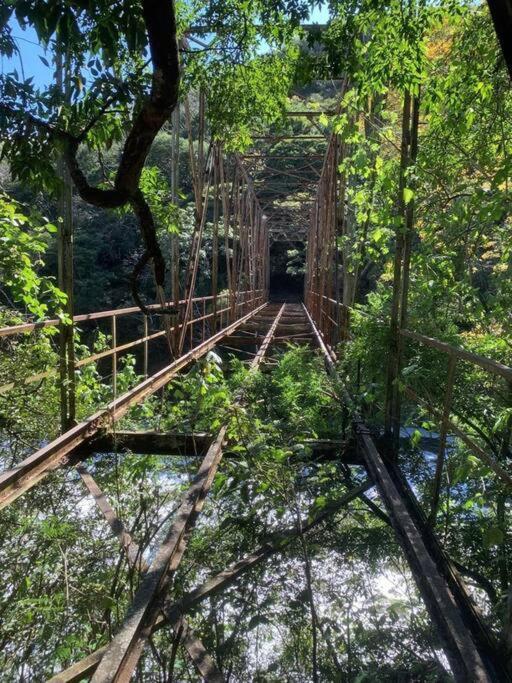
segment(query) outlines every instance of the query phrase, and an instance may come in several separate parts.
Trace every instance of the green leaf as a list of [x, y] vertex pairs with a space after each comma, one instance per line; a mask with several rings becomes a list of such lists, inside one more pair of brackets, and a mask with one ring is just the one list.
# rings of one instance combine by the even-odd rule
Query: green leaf
[[383, 229], [379, 227], [374, 230], [371, 234], [371, 238], [374, 242], [378, 243], [381, 241], [385, 234]]
[[414, 191], [410, 188], [405, 187], [403, 193], [404, 202], [407, 206], [414, 197]]
[[421, 440], [422, 436], [420, 431], [416, 429], [415, 429], [410, 438], [411, 444], [414, 446], [418, 446]]
[[317, 509], [321, 509], [325, 507], [327, 503], [327, 497], [323, 495], [319, 495], [315, 500], [313, 504], [313, 506]]

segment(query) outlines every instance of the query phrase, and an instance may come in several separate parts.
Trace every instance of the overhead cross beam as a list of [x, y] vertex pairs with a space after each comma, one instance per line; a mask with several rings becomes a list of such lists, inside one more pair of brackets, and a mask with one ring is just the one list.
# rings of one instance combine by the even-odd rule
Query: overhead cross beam
[[[215, 33], [216, 26], [211, 24], [199, 24], [195, 25], [192, 25], [186, 29], [186, 35], [193, 35], [210, 34]], [[328, 26], [328, 24], [322, 23], [301, 23], [297, 28], [307, 32], [315, 32], [325, 30]], [[252, 24], [252, 27], [256, 29], [260, 28], [261, 26], [257, 24]]]

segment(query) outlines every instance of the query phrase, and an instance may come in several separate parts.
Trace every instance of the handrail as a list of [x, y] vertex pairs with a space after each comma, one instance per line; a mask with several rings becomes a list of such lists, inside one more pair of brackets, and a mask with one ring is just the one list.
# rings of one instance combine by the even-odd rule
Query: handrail
[[114, 398], [110, 403], [68, 430], [14, 466], [0, 472], [0, 510], [35, 485], [51, 471], [67, 463], [67, 457], [80, 446], [94, 437], [100, 429], [106, 427], [119, 420], [128, 410], [133, 405], [140, 403], [163, 387], [182, 370], [214, 348], [221, 341], [254, 316], [268, 304], [263, 303], [188, 351], [120, 396]]
[[[28, 323], [23, 323], [12, 326], [7, 326], [0, 329], [0, 337], [9, 336], [30, 332], [48, 327], [58, 327], [62, 322], [58, 319], [48, 319], [40, 321]], [[101, 319], [114, 316], [119, 317], [136, 313], [145, 314], [138, 306], [132, 307], [122, 308], [77, 315], [73, 316], [73, 322], [81, 322]], [[216, 299], [228, 298], [230, 293], [226, 292], [215, 296], [210, 295], [202, 297], [196, 297], [191, 301], [194, 303]], [[148, 311], [161, 308], [160, 304], [152, 304], [147, 306]], [[244, 290], [239, 293], [242, 294], [249, 292], [260, 293], [264, 290]], [[185, 304], [186, 300], [180, 300], [179, 305]], [[174, 304], [168, 302], [169, 307]]]
[[[512, 368], [500, 362], [474, 353], [440, 340], [406, 329], [402, 329], [398, 332], [403, 336], [416, 341], [426, 347], [431, 347], [449, 356], [449, 365], [448, 376], [442, 409], [437, 408], [420, 396], [407, 384], [403, 386], [403, 392], [407, 398], [415, 403], [440, 421], [440, 447], [436, 477], [439, 478], [440, 464], [444, 462], [447, 434], [450, 432], [455, 435], [487, 465], [491, 468], [500, 479], [509, 486], [512, 486], [512, 477], [500, 465], [495, 459], [488, 454], [450, 418], [453, 399], [453, 389], [457, 360], [466, 361], [504, 379], [512, 388]], [[317, 342], [329, 349], [322, 328], [317, 328]], [[323, 309], [320, 301], [320, 310], [326, 318], [333, 322]], [[322, 298], [335, 305], [337, 302], [324, 295]], [[319, 293], [309, 290], [308, 295], [320, 297]], [[387, 321], [379, 320], [383, 325]]]
[[446, 342], [406, 329], [401, 329], [400, 334], [415, 340], [426, 346], [434, 348], [446, 354], [451, 355], [479, 366], [491, 373], [502, 376], [508, 381], [512, 381], [512, 368], [504, 364], [494, 360], [452, 345]]
[[[183, 322], [166, 330], [160, 330], [151, 334], [145, 334], [141, 337], [120, 345], [114, 345], [113, 347], [80, 359], [75, 362], [75, 371], [79, 368], [107, 357], [116, 356], [135, 347], [147, 343], [183, 327]], [[13, 382], [8, 383], [0, 386], [0, 396], [12, 390], [18, 384], [31, 384], [55, 376], [58, 372], [54, 367], [49, 369]], [[227, 306], [206, 314], [192, 318], [186, 323], [185, 327], [192, 330], [195, 324], [202, 322], [204, 327], [206, 320], [214, 318], [222, 320], [223, 313], [229, 314], [231, 307]], [[263, 290], [244, 290], [241, 294], [251, 293], [257, 295], [249, 299], [236, 302], [235, 309], [249, 306], [262, 299], [261, 294]], [[117, 309], [101, 312], [90, 319], [97, 319], [101, 317], [117, 317], [133, 311], [143, 313], [139, 308], [131, 309]], [[199, 302], [204, 303], [216, 298], [212, 296], [194, 298], [195, 303]], [[217, 300], [228, 299], [229, 293], [218, 295]], [[144, 366], [147, 367], [147, 348], [146, 346]], [[74, 320], [79, 318], [84, 320], [84, 316], [75, 316]]]
[[[410, 338], [426, 346], [432, 347], [439, 351], [448, 355], [452, 355], [466, 361], [479, 366], [491, 373], [501, 376], [508, 381], [512, 382], [512, 367], [490, 358], [475, 353], [441, 340], [404, 328], [399, 331], [402, 336]], [[349, 307], [344, 304], [324, 295], [323, 294], [322, 299], [348, 310], [369, 315], [371, 315], [357, 308]], [[319, 292], [309, 291], [314, 296], [319, 296]], [[385, 320], [378, 318], [379, 322], [386, 324]], [[333, 324], [337, 325], [336, 321], [331, 320]]]

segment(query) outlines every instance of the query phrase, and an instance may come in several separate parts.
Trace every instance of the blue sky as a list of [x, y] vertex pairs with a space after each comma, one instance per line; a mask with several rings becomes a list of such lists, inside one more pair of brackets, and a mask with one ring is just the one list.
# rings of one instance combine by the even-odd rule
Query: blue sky
[[[20, 53], [9, 59], [4, 56], [0, 56], [0, 73], [6, 73], [16, 69], [21, 79], [23, 72], [26, 78], [33, 76], [36, 86], [43, 86], [52, 80], [52, 69], [44, 65], [39, 56], [45, 57], [45, 51], [39, 44], [35, 31], [31, 27], [24, 30], [18, 25], [16, 21], [11, 21], [11, 25], [13, 30], [13, 35]], [[47, 60], [50, 61], [50, 55]]]
[[[25, 78], [33, 77], [35, 86], [38, 87], [45, 87], [52, 79], [53, 69], [45, 65], [40, 58], [46, 56], [50, 62], [50, 55], [39, 45], [36, 33], [33, 29], [29, 28], [23, 30], [14, 19], [10, 22], [13, 30], [13, 35], [16, 41], [20, 54], [9, 59], [4, 56], [0, 56], [0, 73], [5, 73], [10, 72], [16, 69], [21, 79], [23, 72]], [[328, 16], [328, 11], [325, 5], [319, 8], [315, 8], [310, 15], [309, 23], [326, 23]]]

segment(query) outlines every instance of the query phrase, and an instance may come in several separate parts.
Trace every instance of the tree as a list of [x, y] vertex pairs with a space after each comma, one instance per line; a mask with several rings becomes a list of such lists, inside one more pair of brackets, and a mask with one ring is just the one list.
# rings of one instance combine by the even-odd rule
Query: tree
[[[143, 0], [139, 6], [128, 3], [88, 3], [70, 6], [66, 3], [18, 2], [2, 16], [2, 33], [9, 49], [9, 20], [13, 11], [19, 23], [33, 25], [42, 43], [49, 44], [54, 35], [57, 46], [66, 56], [68, 72], [74, 83], [70, 105], [63, 104], [52, 85], [44, 96], [34, 90], [30, 79], [21, 83], [15, 74], [4, 76], [1, 83], [2, 100], [0, 125], [6, 138], [1, 154], [9, 159], [14, 173], [19, 178], [49, 185], [56, 184], [51, 162], [57, 151], [61, 152], [78, 193], [84, 201], [102, 208], [118, 208], [129, 204], [137, 218], [146, 250], [134, 270], [132, 291], [137, 302], [144, 309], [135, 285], [138, 275], [148, 261], [152, 262], [158, 297], [164, 304], [165, 264], [157, 239], [154, 217], [139, 185], [142, 170], [153, 141], [177, 104], [179, 89], [179, 62], [174, 1]], [[129, 126], [112, 188], [91, 185], [80, 166], [77, 156], [82, 143], [92, 147], [109, 143], [121, 135], [125, 126]], [[92, 50], [87, 65], [94, 77], [87, 91], [83, 92], [87, 52], [86, 45]], [[149, 77], [142, 56], [147, 48], [153, 73]]]

